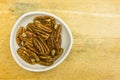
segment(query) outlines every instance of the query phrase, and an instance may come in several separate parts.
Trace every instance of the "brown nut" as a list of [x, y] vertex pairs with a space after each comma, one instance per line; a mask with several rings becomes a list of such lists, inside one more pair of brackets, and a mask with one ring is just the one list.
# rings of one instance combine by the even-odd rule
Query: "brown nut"
[[50, 53], [50, 51], [46, 43], [43, 39], [42, 37], [38, 36], [38, 37], [33, 39], [33, 42], [35, 46], [39, 51], [41, 55], [46, 55]]
[[40, 36], [38, 36], [39, 41], [43, 44], [44, 50], [46, 54], [49, 54], [50, 51], [49, 48], [46, 43], [44, 39]]
[[33, 29], [32, 29], [35, 25], [33, 23], [29, 23], [29, 25], [28, 23], [26, 28], [28, 28], [25, 30], [32, 32], [33, 32]]
[[61, 40], [61, 35], [59, 35], [58, 42], [55, 40], [54, 41], [55, 45], [55, 49], [57, 49], [57, 51], [60, 47], [61, 49], [62, 38]]
[[48, 46], [50, 49], [51, 50], [55, 48], [55, 43], [54, 42], [56, 34], [56, 33], [57, 32], [53, 31], [50, 36], [47, 40], [48, 41], [46, 41]]
[[24, 48], [26, 47], [22, 47], [18, 49], [17, 52], [20, 57], [27, 62], [31, 64], [35, 64], [36, 63], [39, 61], [39, 57], [33, 52], [28, 49]]
[[25, 47], [34, 52], [37, 54], [39, 54], [38, 50], [36, 49], [33, 43], [33, 39], [27, 39], [25, 42]]
[[48, 39], [48, 38], [50, 34], [49, 32], [45, 32], [44, 30], [39, 27], [38, 27], [33, 23], [29, 23], [27, 26], [27, 30], [32, 32], [36, 34], [37, 35], [38, 35], [42, 36], [45, 40]]
[[34, 46], [35, 44], [36, 50], [37, 48], [41, 56], [42, 55], [46, 55], [46, 52], [45, 54], [44, 49], [42, 43], [41, 44], [37, 38], [34, 38], [33, 41]]
[[54, 61], [54, 59], [52, 58], [48, 59], [41, 60], [47, 63], [53, 63]]
[[39, 56], [40, 60], [46, 62], [50, 63], [54, 61], [52, 57], [48, 55], [46, 56]]
[[50, 56], [39, 56], [40, 59], [50, 59], [52, 57]]
[[63, 27], [59, 24], [57, 29], [56, 30], [56, 42], [58, 42], [59, 38], [62, 28]]
[[27, 37], [28, 38], [32, 38], [37, 36], [33, 33], [29, 31], [25, 31], [25, 33]]
[[54, 61], [59, 58], [62, 54], [64, 50], [63, 48], [60, 48], [57, 52], [56, 56], [52, 59], [54, 59]]
[[19, 46], [23, 46], [22, 45], [21, 42], [22, 44], [22, 39], [21, 41], [20, 36], [24, 33], [25, 29], [24, 27], [20, 27], [17, 32], [16, 37], [16, 41]]
[[45, 66], [49, 66], [53, 64], [53, 62], [45, 62], [40, 60], [38, 63]]
[[43, 25], [37, 22], [33, 23], [42, 30], [49, 33], [50, 32], [52, 32], [52, 28], [51, 30], [50, 28]]
[[40, 29], [36, 29], [34, 28], [33, 30], [37, 35], [43, 37], [46, 41], [50, 35], [50, 33], [46, 33], [46, 32]]
[[55, 19], [53, 17], [49, 16], [38, 16], [34, 18], [34, 23], [37, 22], [38, 22], [46, 26], [46, 27], [50, 27], [50, 28], [54, 26], [55, 22]]

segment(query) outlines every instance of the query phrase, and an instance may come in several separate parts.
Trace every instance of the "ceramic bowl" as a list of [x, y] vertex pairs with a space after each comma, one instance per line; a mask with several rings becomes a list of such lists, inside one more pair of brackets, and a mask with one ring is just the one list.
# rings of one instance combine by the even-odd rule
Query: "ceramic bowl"
[[[18, 65], [26, 70], [36, 72], [46, 71], [54, 68], [62, 62], [63, 62], [70, 52], [70, 51], [72, 47], [73, 39], [72, 34], [69, 28], [65, 23], [65, 22], [58, 17], [50, 13], [44, 12], [31, 12], [24, 14], [18, 19], [13, 27], [10, 37], [10, 47], [12, 55], [14, 59]], [[17, 53], [16, 51], [19, 47], [16, 42], [16, 36], [17, 30], [18, 30], [20, 26], [24, 26], [25, 27], [28, 23], [33, 22], [33, 18], [37, 16], [41, 16], [39, 15], [44, 15], [51, 16], [55, 18], [57, 23], [62, 25], [62, 33], [61, 31], [62, 39], [62, 43], [61, 47], [64, 48], [64, 51], [62, 55], [50, 66], [45, 66], [38, 64], [32, 65], [27, 63], [22, 59], [20, 57]]]

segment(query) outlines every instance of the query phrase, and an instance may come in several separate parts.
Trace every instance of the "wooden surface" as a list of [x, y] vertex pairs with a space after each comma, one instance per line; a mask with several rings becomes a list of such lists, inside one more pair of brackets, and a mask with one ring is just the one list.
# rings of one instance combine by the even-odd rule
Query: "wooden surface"
[[[0, 0], [0, 80], [120, 80], [120, 1], [118, 0], [59, 0], [61, 1], [55, 0]], [[44, 11], [52, 13], [56, 15], [65, 21], [68, 25], [72, 32], [74, 39], [74, 41], [72, 49], [67, 59], [58, 66], [50, 71], [37, 73], [27, 71], [18, 66], [12, 56], [10, 51], [9, 42], [10, 34], [14, 24], [19, 17], [23, 14], [32, 11]]]

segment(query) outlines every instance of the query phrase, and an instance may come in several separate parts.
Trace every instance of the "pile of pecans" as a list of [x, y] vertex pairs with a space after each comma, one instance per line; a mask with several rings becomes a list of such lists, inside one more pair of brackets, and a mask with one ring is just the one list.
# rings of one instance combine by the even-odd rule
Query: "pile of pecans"
[[38, 16], [34, 18], [33, 23], [28, 23], [26, 27], [27, 28], [21, 27], [19, 28], [17, 32], [16, 39], [16, 41], [19, 47], [17, 50], [18, 55], [25, 61], [30, 64], [35, 64], [37, 63], [42, 65], [49, 66], [53, 64], [56, 59], [58, 59], [63, 52], [64, 50], [65, 49], [61, 48], [61, 41], [62, 43], [61, 33], [60, 35], [62, 28], [61, 24], [56, 24], [55, 18], [54, 18], [50, 16]]

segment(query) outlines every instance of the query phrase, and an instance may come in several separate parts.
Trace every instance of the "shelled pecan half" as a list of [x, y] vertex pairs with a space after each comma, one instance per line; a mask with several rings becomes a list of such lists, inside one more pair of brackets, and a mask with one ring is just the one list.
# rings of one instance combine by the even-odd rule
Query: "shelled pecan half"
[[20, 27], [17, 32], [16, 37], [16, 41], [19, 46], [22, 46], [23, 44], [22, 39], [21, 41], [20, 36], [25, 32], [25, 28], [24, 27]]
[[35, 53], [24, 47], [20, 47], [17, 51], [18, 54], [22, 59], [31, 64], [34, 64], [38, 62], [39, 60], [39, 58]]
[[48, 27], [52, 28], [55, 24], [56, 23], [55, 18], [54, 18], [50, 16], [38, 16], [34, 18], [34, 22], [38, 22], [46, 26], [47, 27]]

